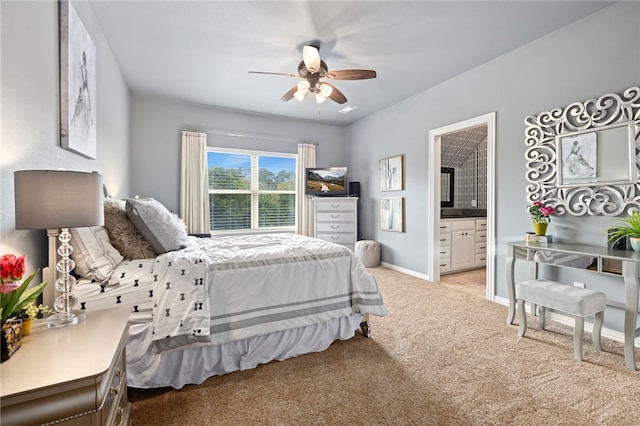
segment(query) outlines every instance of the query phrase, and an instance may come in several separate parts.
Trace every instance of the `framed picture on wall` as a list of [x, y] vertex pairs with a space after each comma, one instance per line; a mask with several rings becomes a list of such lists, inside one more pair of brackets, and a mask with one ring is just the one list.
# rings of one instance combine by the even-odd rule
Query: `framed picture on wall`
[[62, 147], [88, 158], [95, 159], [97, 155], [96, 90], [96, 48], [72, 4], [67, 0], [58, 1], [59, 7], [59, 57], [60, 74], [60, 143]]
[[392, 198], [380, 198], [378, 203], [379, 205], [379, 226], [381, 230], [397, 232], [404, 232], [404, 197], [394, 197]]
[[402, 154], [397, 156], [387, 157], [379, 160], [379, 191], [386, 191], [403, 190], [404, 177], [403, 176], [403, 158]]
[[562, 183], [585, 180], [592, 180], [596, 178], [597, 154], [597, 132], [589, 132], [561, 138], [561, 144], [560, 148], [562, 161]]

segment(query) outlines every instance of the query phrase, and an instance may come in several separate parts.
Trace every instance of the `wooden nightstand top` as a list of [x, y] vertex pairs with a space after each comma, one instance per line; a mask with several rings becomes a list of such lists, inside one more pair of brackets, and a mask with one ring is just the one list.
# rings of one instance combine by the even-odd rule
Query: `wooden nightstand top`
[[120, 307], [118, 308], [87, 312], [86, 320], [76, 325], [60, 328], [47, 329], [44, 321], [37, 321], [30, 335], [23, 338], [21, 347], [11, 358], [0, 365], [0, 400], [15, 397], [23, 393], [33, 392], [68, 383], [95, 378], [103, 374], [109, 369], [118, 353], [122, 351], [126, 340], [127, 323], [131, 307]]

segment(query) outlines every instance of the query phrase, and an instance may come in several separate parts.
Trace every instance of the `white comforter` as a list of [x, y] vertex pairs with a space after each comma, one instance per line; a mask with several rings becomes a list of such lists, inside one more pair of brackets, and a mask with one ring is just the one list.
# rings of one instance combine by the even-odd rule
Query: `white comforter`
[[[198, 239], [197, 246], [159, 256], [152, 270], [158, 281], [154, 286], [154, 343], [157, 351], [170, 350], [190, 344], [219, 344], [323, 322], [355, 313], [385, 315], [386, 311], [375, 279], [367, 271], [353, 252], [344, 247], [317, 239], [291, 234], [265, 234], [256, 236]], [[204, 276], [209, 285], [198, 285]]]

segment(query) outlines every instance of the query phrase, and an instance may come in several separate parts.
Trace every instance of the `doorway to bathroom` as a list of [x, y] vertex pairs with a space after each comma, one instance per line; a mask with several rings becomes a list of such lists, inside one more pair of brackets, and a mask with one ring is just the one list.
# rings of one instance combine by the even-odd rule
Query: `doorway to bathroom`
[[495, 208], [494, 203], [495, 112], [429, 131], [429, 202], [428, 221], [430, 234], [428, 240], [429, 253], [428, 260], [429, 280], [440, 281], [442, 273], [449, 280], [465, 276], [463, 271], [473, 271], [474, 281], [477, 285], [479, 275], [484, 275], [486, 299], [493, 300], [495, 288], [494, 275], [494, 224]]

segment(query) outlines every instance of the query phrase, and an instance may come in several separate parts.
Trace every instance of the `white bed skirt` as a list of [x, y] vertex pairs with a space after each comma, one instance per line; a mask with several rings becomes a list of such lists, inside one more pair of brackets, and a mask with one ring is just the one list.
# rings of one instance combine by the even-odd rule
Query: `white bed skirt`
[[363, 318], [359, 313], [350, 316], [334, 319], [320, 324], [282, 331], [218, 345], [199, 347], [160, 353], [154, 353], [150, 344], [152, 323], [130, 323], [126, 350], [127, 364], [128, 386], [136, 388], [147, 388], [170, 387], [179, 389], [188, 384], [200, 384], [210, 377], [235, 371], [251, 369], [274, 360], [280, 361], [307, 353], [324, 351], [336, 340], [346, 340], [353, 337]]

